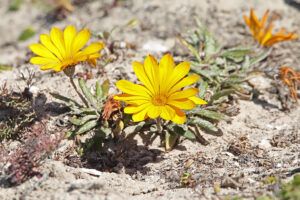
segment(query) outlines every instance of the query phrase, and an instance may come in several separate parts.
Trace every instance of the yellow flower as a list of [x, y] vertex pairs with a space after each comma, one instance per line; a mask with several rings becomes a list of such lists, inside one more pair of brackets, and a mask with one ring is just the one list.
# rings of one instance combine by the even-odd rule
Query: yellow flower
[[70, 25], [63, 32], [59, 29], [54, 27], [51, 31], [50, 35], [46, 34], [41, 34], [40, 37], [41, 44], [32, 44], [28, 47], [38, 56], [31, 58], [30, 62], [37, 65], [41, 65], [40, 70], [47, 70], [52, 69], [58, 72], [70, 66], [75, 66], [78, 62], [87, 61], [92, 65], [96, 67], [96, 59], [102, 56], [99, 52], [104, 46], [104, 44], [100, 42], [93, 43], [87, 47], [83, 50], [81, 50], [90, 38], [90, 31], [87, 29], [81, 30], [78, 34], [74, 26]]
[[131, 114], [134, 122], [142, 121], [149, 117], [154, 119], [160, 116], [162, 118], [166, 120], [170, 120], [176, 123], [180, 124], [184, 123], [186, 118], [185, 114], [181, 109], [189, 110], [194, 108], [198, 104], [206, 104], [205, 101], [195, 96], [200, 91], [196, 88], [190, 88], [183, 90], [180, 89], [195, 83], [199, 79], [199, 75], [191, 75], [186, 77], [190, 69], [190, 62], [182, 62], [175, 67], [174, 61], [171, 55], [167, 53], [158, 64], [155, 58], [150, 55], [146, 57], [144, 64], [137, 62], [133, 62], [133, 68], [135, 73], [142, 84], [135, 84], [126, 80], [121, 80], [116, 83], [116, 86], [125, 93], [113, 97], [117, 100], [123, 101], [130, 105], [124, 109], [124, 113]]
[[273, 22], [278, 16], [277, 12], [274, 14], [269, 23], [266, 27], [266, 25], [268, 18], [269, 14], [269, 10], [266, 11], [262, 19], [260, 20], [259, 21], [255, 14], [253, 9], [251, 9], [250, 14], [250, 19], [246, 16], [244, 16], [244, 20], [251, 30], [253, 38], [261, 45], [266, 47], [269, 46], [273, 45], [275, 43], [283, 41], [290, 40], [298, 38], [298, 35], [293, 32], [288, 33], [284, 35], [285, 29], [286, 28], [283, 28], [278, 32], [276, 34], [272, 34], [272, 31], [274, 27]]

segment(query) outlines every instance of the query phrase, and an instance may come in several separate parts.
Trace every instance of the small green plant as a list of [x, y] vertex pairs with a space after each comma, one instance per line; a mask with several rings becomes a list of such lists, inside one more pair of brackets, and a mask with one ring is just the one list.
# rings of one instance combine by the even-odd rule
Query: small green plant
[[279, 199], [286, 200], [296, 200], [300, 199], [300, 175], [298, 174], [294, 176], [293, 180], [288, 183], [283, 183], [282, 186], [283, 187], [281, 191], [279, 191], [276, 195]]
[[86, 85], [83, 79], [79, 78], [78, 81], [79, 86], [82, 92], [83, 96], [82, 96], [85, 102], [85, 106], [81, 105], [75, 101], [67, 97], [57, 94], [52, 93], [51, 95], [58, 99], [62, 100], [70, 105], [71, 112], [70, 115], [71, 115], [70, 122], [75, 125], [76, 129], [67, 133], [65, 137], [68, 137], [84, 133], [89, 131], [95, 129], [95, 133], [102, 135], [105, 138], [110, 132], [108, 129], [108, 121], [103, 120], [104, 116], [104, 109], [108, 98], [107, 94], [109, 87], [109, 81], [105, 80], [101, 86], [98, 80], [96, 84], [96, 88], [94, 96], [89, 88]]
[[31, 27], [27, 27], [29, 28], [24, 29], [18, 38], [19, 41], [23, 41], [27, 40], [32, 37], [34, 36], [35, 32], [33, 28]]
[[[188, 30], [188, 35], [185, 37], [178, 36], [182, 44], [186, 46], [190, 50], [193, 55], [190, 61], [191, 65], [191, 72], [198, 74], [200, 77], [198, 84], [199, 93], [198, 95], [201, 99], [205, 99], [208, 103], [206, 107], [196, 107], [198, 108], [185, 112], [188, 116], [187, 126], [181, 128], [186, 132], [180, 131], [174, 131], [178, 134], [189, 135], [190, 138], [195, 138], [195, 135], [199, 139], [203, 140], [202, 136], [199, 136], [197, 129], [200, 128], [213, 133], [220, 135], [221, 130], [217, 127], [216, 123], [221, 120], [230, 120], [229, 115], [234, 115], [235, 113], [230, 111], [232, 106], [232, 100], [241, 98], [246, 99], [251, 99], [253, 88], [248, 83], [250, 70], [250, 67], [254, 65], [267, 57], [270, 52], [263, 52], [255, 53], [253, 48], [239, 47], [227, 48], [223, 48], [207, 29], [203, 25], [198, 18], [194, 17], [198, 25], [198, 30]], [[194, 131], [190, 132], [191, 131], [190, 127], [194, 127]]]

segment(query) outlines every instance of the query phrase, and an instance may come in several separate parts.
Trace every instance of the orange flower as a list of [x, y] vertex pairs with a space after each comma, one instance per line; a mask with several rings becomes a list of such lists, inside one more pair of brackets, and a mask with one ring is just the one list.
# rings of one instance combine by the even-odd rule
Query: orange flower
[[269, 46], [273, 45], [275, 43], [283, 41], [290, 40], [298, 38], [298, 35], [293, 32], [288, 33], [284, 35], [285, 29], [286, 28], [283, 28], [278, 32], [276, 34], [272, 34], [272, 31], [274, 27], [273, 22], [278, 16], [276, 12], [273, 16], [270, 21], [268, 25], [266, 25], [268, 18], [269, 14], [269, 10], [266, 11], [262, 19], [260, 20], [259, 21], [255, 14], [253, 9], [251, 9], [250, 14], [250, 19], [246, 16], [244, 16], [244, 20], [251, 30], [253, 38], [261, 45], [266, 47]]
[[290, 94], [293, 99], [298, 103], [297, 95], [298, 85], [300, 85], [300, 75], [296, 72], [288, 67], [282, 67], [280, 73], [282, 81], [283, 79], [282, 85], [287, 84], [290, 89]]

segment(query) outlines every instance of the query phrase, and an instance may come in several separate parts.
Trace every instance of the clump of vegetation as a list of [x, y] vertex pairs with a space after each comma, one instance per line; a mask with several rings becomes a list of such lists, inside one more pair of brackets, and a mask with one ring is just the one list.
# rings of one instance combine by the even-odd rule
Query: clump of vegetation
[[25, 88], [24, 92], [22, 93], [13, 92], [6, 89], [6, 84], [4, 84], [0, 90], [0, 141], [7, 139], [11, 139], [20, 137], [19, 133], [21, 129], [29, 125], [37, 118], [36, 114], [32, 106], [31, 98], [27, 95], [28, 93], [28, 88]]
[[[210, 132], [220, 135], [221, 130], [217, 127], [216, 123], [221, 120], [229, 120], [229, 116], [237, 114], [237, 113], [233, 106], [234, 99], [252, 99], [253, 89], [248, 81], [252, 66], [264, 59], [268, 56], [268, 52], [254, 52], [254, 48], [243, 47], [223, 48], [212, 35], [203, 25], [198, 18], [195, 18], [199, 28], [195, 30], [188, 30], [188, 35], [184, 37], [182, 36], [178, 36], [182, 44], [188, 48], [194, 56], [190, 59], [191, 67], [191, 71], [201, 76], [197, 83], [199, 91], [199, 97], [205, 99], [208, 103], [206, 107], [197, 108], [187, 112], [189, 116], [188, 119], [187, 124], [197, 129], [198, 127]], [[192, 133], [203, 140], [203, 137], [198, 134], [199, 130]]]
[[[73, 100], [58, 94], [51, 94], [56, 98], [61, 100], [69, 104], [71, 110], [70, 115], [70, 122], [74, 125], [75, 129], [73, 131], [69, 131], [65, 136], [67, 138], [72, 136], [73, 137], [87, 132], [93, 130], [94, 134], [92, 138], [86, 140], [83, 148], [79, 150], [82, 154], [83, 153], [88, 150], [97, 150], [101, 149], [104, 140], [114, 132], [116, 136], [123, 128], [120, 112], [115, 112], [120, 110], [122, 106], [118, 101], [112, 99], [108, 94], [109, 85], [109, 81], [107, 79], [101, 84], [97, 81], [95, 88], [95, 94], [93, 95], [90, 89], [89, 90], [84, 81], [80, 78], [78, 79], [78, 83], [83, 95], [82, 97], [86, 100], [87, 106], [80, 105], [80, 104]], [[114, 119], [112, 120], [110, 119], [113, 113]]]
[[1, 182], [9, 186], [13, 186], [18, 185], [24, 182], [30, 178], [36, 175], [41, 174], [36, 170], [42, 163], [58, 146], [63, 137], [62, 133], [58, 131], [48, 131], [46, 125], [47, 121], [42, 121], [44, 122], [39, 122], [27, 128], [22, 131], [23, 139], [22, 143], [18, 147], [16, 151], [9, 155], [4, 155], [4, 151], [1, 152], [0, 163], [6, 163], [3, 172], [4, 175]]
[[296, 200], [300, 199], [300, 174], [299, 176], [298, 174], [294, 176], [293, 180], [287, 183], [283, 183], [282, 186], [282, 190], [278, 192], [276, 196], [280, 199], [285, 200]]

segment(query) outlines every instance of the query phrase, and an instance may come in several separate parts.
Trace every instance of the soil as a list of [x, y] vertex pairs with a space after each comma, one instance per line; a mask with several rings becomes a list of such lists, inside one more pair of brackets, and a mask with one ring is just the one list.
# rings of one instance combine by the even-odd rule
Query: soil
[[[290, 172], [300, 166], [300, 107], [295, 105], [289, 110], [284, 110], [277, 91], [279, 81], [277, 76], [279, 67], [289, 66], [300, 71], [300, 43], [298, 39], [273, 46], [272, 54], [259, 68], [267, 73], [250, 80], [260, 94], [251, 101], [238, 100], [236, 107], [239, 114], [232, 117], [230, 122], [220, 122], [218, 126], [224, 132], [220, 137], [201, 132], [209, 144], [205, 146], [196, 141], [182, 140], [171, 152], [165, 152], [157, 137], [152, 144], [145, 144], [146, 133], [138, 135], [132, 140], [119, 143], [112, 141], [104, 145], [104, 150], [81, 158], [75, 152], [67, 157], [62, 156], [71, 148], [73, 141], [63, 140], [57, 151], [47, 158], [39, 170], [43, 177], [34, 177], [19, 186], [7, 188], [0, 187], [0, 199], [107, 199], [111, 200], [120, 199], [144, 200], [149, 199], [230, 199], [234, 197], [240, 197], [244, 199], [254, 199], [261, 195], [270, 195], [278, 190], [278, 184], [266, 184], [266, 177], [277, 176], [283, 181], [291, 180]], [[124, 1], [119, 5], [110, 0], [96, 1], [75, 1], [80, 3], [72, 13], [67, 13], [65, 18], [60, 20], [55, 19], [65, 13], [49, 14], [45, 8], [27, 1], [16, 12], [7, 12], [10, 0], [1, 0], [0, 13], [0, 60], [3, 65], [12, 66], [12, 71], [0, 71], [0, 86], [6, 81], [8, 88], [16, 91], [23, 90], [27, 85], [21, 77], [21, 73], [28, 77], [30, 71], [35, 73], [30, 89], [34, 96], [36, 104], [41, 115], [49, 115], [52, 127], [63, 117], [65, 105], [52, 97], [50, 92], [57, 92], [80, 101], [63, 73], [56, 73], [49, 71], [40, 71], [38, 67], [28, 63], [32, 55], [27, 45], [39, 42], [39, 34], [46, 33], [54, 26], [63, 29], [71, 23], [79, 29], [88, 28], [93, 32], [98, 33], [126, 25], [131, 19], [138, 19], [139, 23], [133, 27], [115, 31], [110, 40], [115, 40], [116, 50], [113, 55], [113, 61], [103, 68], [101, 62], [96, 69], [84, 64], [76, 66], [76, 72], [84, 73], [92, 72], [93, 77], [86, 82], [90, 86], [98, 79], [109, 79], [112, 88], [109, 93], [117, 93], [114, 83], [120, 79], [136, 80], [132, 67], [133, 60], [143, 62], [143, 56], [151, 54], [160, 59], [165, 52], [171, 52], [176, 62], [184, 61], [190, 54], [175, 37], [179, 34], [184, 34], [187, 28], [196, 26], [192, 16], [197, 16], [220, 42], [227, 47], [239, 45], [254, 45], [249, 29], [245, 25], [242, 15], [249, 15], [250, 8], [254, 8], [257, 15], [262, 16], [267, 9], [278, 12], [281, 16], [276, 20], [275, 27], [285, 27], [289, 31], [300, 30], [300, 7], [297, 1], [271, 0], [260, 1], [256, 0], [241, 1], [237, 0], [214, 0], [162, 1], [158, 0], [146, 1]], [[36, 35], [25, 41], [17, 41], [18, 37], [23, 30], [30, 26], [36, 31]], [[186, 181], [183, 177], [183, 173], [192, 175]], [[13, 148], [14, 143], [4, 144]], [[92, 37], [91, 42], [96, 41], [97, 37]]]

